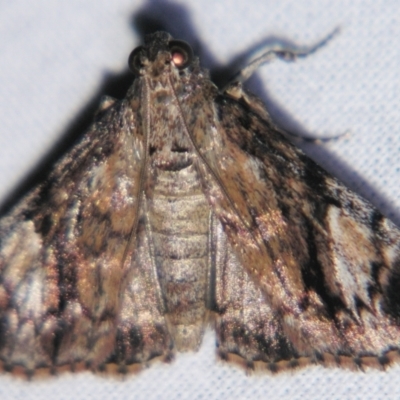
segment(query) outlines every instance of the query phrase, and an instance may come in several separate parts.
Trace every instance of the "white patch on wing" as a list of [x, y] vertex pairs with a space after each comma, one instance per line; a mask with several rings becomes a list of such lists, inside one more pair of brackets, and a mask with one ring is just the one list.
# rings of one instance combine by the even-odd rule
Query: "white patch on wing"
[[370, 304], [370, 300], [368, 290], [369, 285], [372, 283], [371, 276], [372, 271], [371, 266], [374, 261], [378, 259], [373, 245], [371, 242], [371, 233], [366, 225], [358, 222], [350, 216], [346, 215], [342, 210], [334, 206], [330, 206], [327, 215], [327, 220], [333, 241], [332, 250], [332, 258], [336, 283], [336, 288], [332, 288], [342, 299], [345, 303], [347, 307], [357, 314], [355, 301], [357, 297], [366, 304]]

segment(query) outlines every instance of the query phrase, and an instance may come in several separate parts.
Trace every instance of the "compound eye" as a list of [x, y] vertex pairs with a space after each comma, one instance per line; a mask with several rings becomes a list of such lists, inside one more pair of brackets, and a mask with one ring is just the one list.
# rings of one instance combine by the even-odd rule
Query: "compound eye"
[[128, 65], [130, 69], [133, 73], [138, 74], [143, 66], [142, 60], [143, 46], [139, 46], [132, 51], [128, 59]]
[[193, 52], [191, 47], [186, 42], [177, 40], [172, 40], [169, 44], [171, 55], [171, 60], [177, 68], [182, 69], [186, 68], [193, 60]]

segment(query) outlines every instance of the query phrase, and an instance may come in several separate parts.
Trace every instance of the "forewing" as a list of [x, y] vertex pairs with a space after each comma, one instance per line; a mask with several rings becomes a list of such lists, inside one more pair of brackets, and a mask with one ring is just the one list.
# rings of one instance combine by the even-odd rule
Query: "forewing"
[[[334, 359], [339, 362], [354, 364], [383, 364], [391, 361], [400, 343], [399, 302], [396, 290], [399, 280], [400, 231], [367, 202], [350, 191], [285, 139], [257, 109], [226, 96], [217, 96], [215, 103], [204, 111], [205, 118], [192, 118], [190, 124], [192, 136], [200, 156], [199, 168], [203, 177], [205, 191], [229, 243], [225, 251], [227, 258], [216, 267], [225, 272], [233, 265], [235, 272], [224, 275], [227, 296], [232, 297], [225, 306], [216, 298], [217, 324], [220, 343], [224, 351], [238, 354], [250, 363], [255, 360], [275, 362], [306, 357], [314, 361]], [[255, 328], [254, 322], [261, 319], [237, 317], [231, 328], [221, 330], [222, 323], [240, 300], [248, 314], [264, 308], [264, 327]], [[251, 277], [251, 289], [246, 290], [249, 280], [239, 276], [238, 265]], [[247, 347], [237, 344], [242, 337], [255, 338]], [[277, 340], [281, 340], [280, 345], [271, 351], [268, 344]], [[236, 284], [238, 296], [236, 300], [229, 293]], [[240, 335], [235, 331], [239, 326], [242, 330]], [[261, 301], [257, 291], [263, 294]]]
[[101, 112], [96, 121], [80, 143], [76, 146], [57, 164], [47, 180], [20, 202], [10, 214], [0, 222], [0, 357], [4, 369], [32, 371], [40, 367], [51, 368], [83, 362], [85, 366], [96, 366], [105, 360], [115, 347], [116, 319], [120, 308], [123, 279], [129, 272], [130, 262], [129, 256], [132, 231], [137, 224], [140, 175], [143, 167], [144, 149], [140, 118], [127, 100], [114, 104]]

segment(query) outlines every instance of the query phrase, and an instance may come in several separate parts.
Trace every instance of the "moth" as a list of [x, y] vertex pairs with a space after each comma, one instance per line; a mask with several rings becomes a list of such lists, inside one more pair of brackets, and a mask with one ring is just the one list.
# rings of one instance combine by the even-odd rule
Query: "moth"
[[[0, 368], [24, 376], [86, 369], [116, 373], [135, 371], [154, 359], [171, 360], [176, 351], [198, 350], [207, 323], [216, 330], [218, 354], [222, 360], [239, 362], [246, 367], [274, 372], [315, 363], [353, 368], [382, 368], [398, 360], [400, 340], [400, 230], [365, 200], [353, 193], [294, 146], [273, 122], [260, 100], [243, 90], [239, 78], [222, 91], [213, 84], [188, 45], [161, 31], [146, 37], [145, 44], [132, 52], [128, 63], [137, 76], [123, 101], [105, 98], [90, 130], [55, 166], [46, 179], [14, 207], [0, 222]], [[264, 59], [295, 57], [290, 51], [270, 51]]]

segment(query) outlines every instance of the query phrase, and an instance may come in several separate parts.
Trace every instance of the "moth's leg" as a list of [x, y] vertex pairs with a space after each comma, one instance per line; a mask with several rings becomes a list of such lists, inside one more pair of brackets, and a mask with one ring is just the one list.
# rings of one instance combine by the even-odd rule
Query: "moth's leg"
[[348, 134], [348, 132], [332, 135], [323, 138], [315, 137], [305, 137], [296, 133], [281, 130], [276, 126], [264, 104], [258, 97], [248, 92], [243, 89], [243, 82], [250, 78], [257, 69], [261, 66], [269, 63], [277, 59], [281, 59], [285, 61], [294, 61], [299, 58], [304, 58], [314, 53], [323, 47], [339, 33], [340, 29], [337, 28], [318, 43], [310, 47], [294, 46], [291, 47], [280, 44], [276, 44], [270, 45], [270, 48], [265, 48], [263, 54], [252, 61], [240, 71], [236, 75], [223, 90], [224, 94], [246, 104], [250, 109], [264, 119], [275, 128], [290, 139], [299, 142], [306, 142], [321, 143], [341, 139]]
[[238, 362], [251, 369], [255, 367], [255, 362], [262, 361], [264, 366], [272, 370], [280, 369], [279, 362], [284, 361], [286, 366], [290, 360], [298, 362], [299, 356], [285, 335], [281, 322], [281, 316], [271, 308], [261, 291], [249, 276], [245, 269], [241, 264], [228, 241], [220, 222], [215, 217], [212, 227], [211, 254], [214, 273], [212, 274], [214, 287], [210, 304], [216, 314], [215, 323], [217, 337], [218, 353], [223, 360]]

